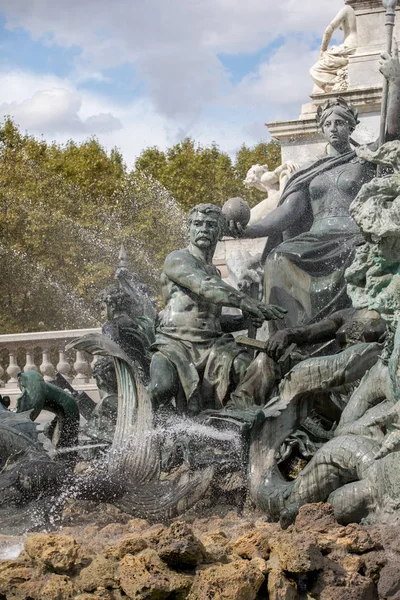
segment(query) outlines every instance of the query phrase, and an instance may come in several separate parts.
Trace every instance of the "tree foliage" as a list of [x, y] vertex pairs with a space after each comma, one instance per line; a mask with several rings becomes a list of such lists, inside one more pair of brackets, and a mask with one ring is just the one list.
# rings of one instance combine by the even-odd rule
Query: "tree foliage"
[[70, 141], [66, 145], [50, 144], [22, 132], [9, 118], [0, 125], [0, 255], [2, 278], [2, 293], [0, 297], [0, 333], [85, 327], [98, 325], [96, 299], [99, 291], [112, 281], [117, 265], [119, 246], [124, 243], [131, 267], [142, 281], [148, 284], [152, 293], [157, 296], [159, 274], [165, 255], [186, 243], [186, 211], [200, 202], [211, 202], [221, 205], [230, 197], [240, 195], [253, 204], [264, 198], [263, 193], [246, 190], [242, 182], [250, 166], [256, 162], [267, 163], [271, 169], [280, 164], [280, 149], [276, 143], [261, 143], [251, 149], [243, 145], [234, 161], [214, 144], [208, 148], [186, 139], [163, 152], [157, 148], [148, 148], [139, 156], [132, 171], [128, 170], [119, 151], [115, 149], [108, 153], [94, 137], [80, 144]]
[[153, 176], [168, 189], [182, 208], [187, 209], [201, 202], [209, 202], [221, 205], [229, 198], [235, 196], [242, 196], [252, 207], [263, 199], [266, 194], [254, 189], [249, 190], [244, 187], [243, 182], [250, 167], [255, 164], [268, 164], [271, 171], [281, 164], [281, 156], [280, 145], [275, 140], [268, 143], [261, 142], [252, 148], [248, 148], [244, 143], [237, 153], [234, 161], [215, 144], [208, 148], [196, 143], [191, 138], [187, 138], [181, 142], [163, 152], [156, 147], [146, 148], [137, 159], [135, 165], [136, 169]]
[[153, 293], [157, 293], [158, 274], [165, 253], [185, 243], [184, 215], [168, 192], [155, 180], [143, 173], [128, 173], [117, 150], [108, 155], [94, 138], [79, 146], [71, 142], [63, 147], [56, 144], [49, 145], [28, 135], [22, 135], [11, 121], [7, 120], [0, 130], [0, 253], [2, 275], [2, 293], [0, 297], [0, 332], [7, 332], [57, 329], [93, 326], [97, 324], [96, 298], [99, 290], [109, 284], [115, 272], [119, 248], [123, 241], [133, 269], [144, 282], [149, 285]]

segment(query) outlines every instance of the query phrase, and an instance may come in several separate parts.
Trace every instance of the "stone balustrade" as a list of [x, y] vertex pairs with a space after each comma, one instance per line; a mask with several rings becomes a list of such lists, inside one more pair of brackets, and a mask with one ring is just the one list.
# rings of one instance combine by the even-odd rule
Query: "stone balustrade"
[[9, 395], [12, 401], [20, 393], [17, 382], [17, 375], [19, 371], [26, 371], [34, 369], [40, 372], [46, 381], [51, 381], [58, 370], [74, 388], [80, 391], [86, 391], [94, 400], [98, 400], [98, 392], [92, 375], [92, 367], [97, 357], [78, 351], [66, 351], [65, 348], [68, 343], [86, 334], [100, 331], [100, 329], [78, 329], [70, 330], [41, 332], [0, 335], [0, 394]]

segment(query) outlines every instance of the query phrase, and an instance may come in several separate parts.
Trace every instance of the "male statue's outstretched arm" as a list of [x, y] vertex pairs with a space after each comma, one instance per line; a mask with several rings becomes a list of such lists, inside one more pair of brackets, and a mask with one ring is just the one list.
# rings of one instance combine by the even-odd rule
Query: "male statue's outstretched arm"
[[221, 278], [216, 275], [210, 275], [202, 266], [196, 258], [186, 251], [177, 251], [171, 253], [167, 258], [164, 265], [164, 274], [170, 279], [180, 286], [189, 290], [210, 303], [222, 306], [239, 308], [244, 312], [249, 314], [252, 318], [260, 321], [281, 318], [287, 311], [279, 306], [271, 305], [267, 305], [261, 302], [258, 302], [224, 282]]

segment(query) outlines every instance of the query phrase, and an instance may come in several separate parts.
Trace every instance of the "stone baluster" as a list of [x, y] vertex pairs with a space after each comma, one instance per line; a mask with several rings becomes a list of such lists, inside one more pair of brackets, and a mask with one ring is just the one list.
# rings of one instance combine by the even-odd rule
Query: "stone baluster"
[[89, 371], [90, 369], [89, 364], [85, 358], [83, 352], [77, 350], [76, 355], [76, 360], [73, 365], [76, 374], [73, 381], [73, 385], [80, 385], [85, 384], [89, 382]]
[[18, 383], [17, 376], [20, 371], [20, 367], [17, 363], [16, 356], [16, 350], [9, 350], [9, 364], [6, 370], [8, 375], [9, 375], [9, 379], [5, 387], [12, 388], [18, 387]]
[[34, 362], [33, 357], [33, 350], [31, 349], [27, 349], [26, 352], [26, 361], [23, 370], [25, 372], [32, 370], [34, 370], [38, 371], [38, 369]]
[[[26, 372], [33, 369], [41, 373], [46, 382], [53, 380], [57, 369], [72, 385], [81, 391], [85, 391], [97, 399], [98, 394], [92, 374], [91, 366], [93, 357], [90, 353], [80, 352], [75, 355], [74, 351], [66, 351], [65, 346], [73, 340], [92, 332], [98, 333], [100, 329], [92, 329], [83, 330], [66, 330], [62, 332], [34, 332], [0, 335], [0, 346], [2, 362], [0, 368], [0, 394], [9, 394], [14, 407], [15, 400], [20, 394], [17, 377], [20, 371]], [[36, 359], [36, 349], [42, 349], [39, 365]], [[26, 354], [22, 353], [22, 349], [26, 350]], [[21, 366], [17, 363], [21, 361]], [[2, 391], [2, 386], [6, 388]]]
[[45, 381], [50, 381], [54, 380], [55, 374], [55, 368], [50, 360], [50, 353], [49, 349], [43, 349], [42, 356], [42, 362], [40, 366], [40, 371], [42, 374]]
[[71, 383], [73, 378], [70, 374], [71, 368], [71, 366], [66, 357], [66, 353], [64, 349], [63, 350], [59, 350], [59, 360], [56, 367], [57, 371], [69, 382]]

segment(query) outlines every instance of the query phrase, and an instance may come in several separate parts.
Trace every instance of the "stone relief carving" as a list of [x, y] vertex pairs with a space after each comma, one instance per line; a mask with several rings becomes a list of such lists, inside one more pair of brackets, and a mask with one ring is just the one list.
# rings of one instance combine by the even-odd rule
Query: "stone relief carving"
[[269, 172], [268, 165], [263, 165], [257, 164], [252, 166], [249, 170], [243, 183], [248, 188], [253, 187], [268, 194], [268, 197], [251, 209], [251, 216], [248, 224], [251, 225], [263, 218], [273, 210], [277, 206], [283, 190], [289, 178], [298, 170], [299, 166], [295, 163], [291, 161], [287, 161], [272, 171]]

